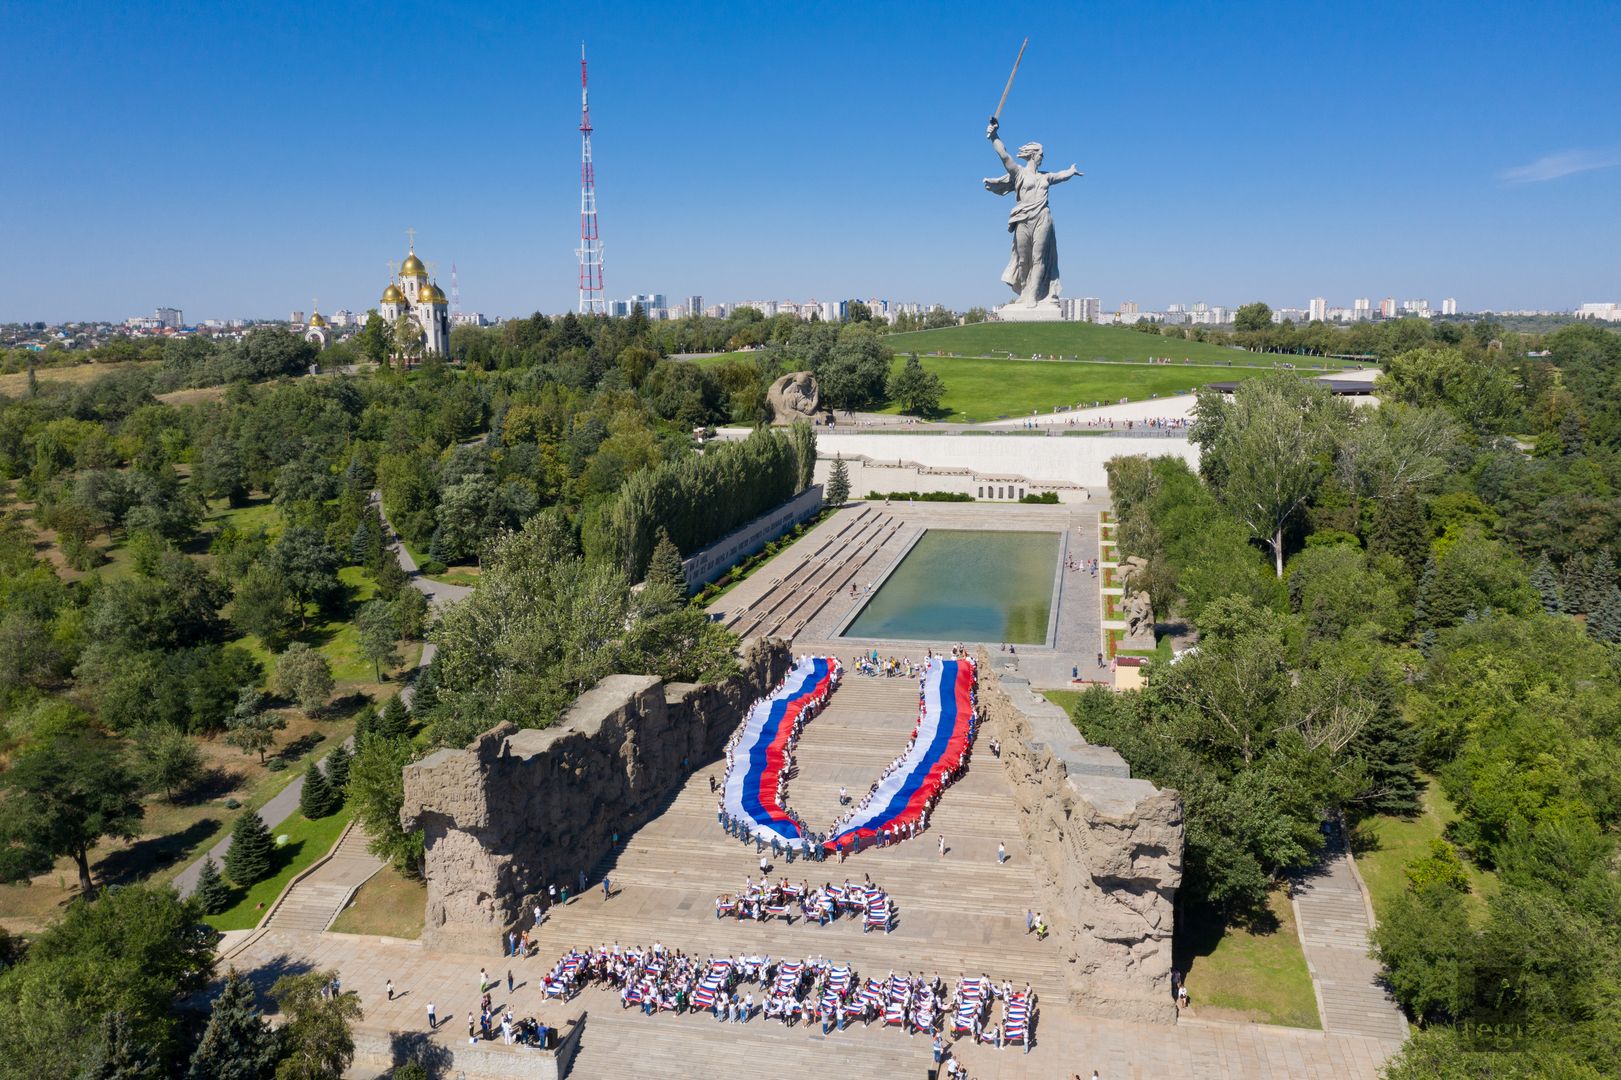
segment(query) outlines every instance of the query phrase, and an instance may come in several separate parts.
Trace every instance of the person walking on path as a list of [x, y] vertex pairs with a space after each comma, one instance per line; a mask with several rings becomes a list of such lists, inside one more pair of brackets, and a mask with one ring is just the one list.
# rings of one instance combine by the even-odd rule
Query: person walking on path
[[394, 997], [394, 988], [391, 978], [386, 983], [386, 992], [388, 1001], [392, 1001]]
[[1035, 926], [1035, 913], [1031, 910], [1027, 908], [1026, 915], [1026, 919], [1027, 935], [1033, 931]]
[[602, 882], [603, 901], [607, 901], [611, 895], [610, 880], [606, 875]]
[[1005, 864], [1007, 858], [1004, 846], [1000, 841], [997, 846], [997, 860], [999, 865]]
[[514, 978], [512, 970], [509, 968], [507, 971], [506, 978], [507, 990], [509, 994], [514, 990]]
[[943, 833], [939, 838], [938, 846], [939, 850], [939, 855], [942, 859], [946, 851], [946, 845]]
[[479, 984], [478, 988], [480, 995], [485, 991], [489, 984], [486, 970], [481, 967], [479, 973]]
[[437, 1021], [434, 1003], [430, 1000], [426, 1006], [427, 1019], [430, 1027], [430, 1031], [436, 1030], [436, 1025]]

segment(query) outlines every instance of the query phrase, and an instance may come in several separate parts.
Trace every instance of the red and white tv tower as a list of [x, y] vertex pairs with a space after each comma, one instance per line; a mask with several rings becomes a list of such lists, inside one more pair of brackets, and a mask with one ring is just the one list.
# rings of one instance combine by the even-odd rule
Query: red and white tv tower
[[580, 129], [582, 137], [581, 182], [581, 244], [577, 251], [579, 259], [579, 314], [607, 314], [603, 287], [603, 271], [602, 250], [598, 229], [594, 173], [591, 145], [592, 127], [589, 114], [585, 46], [582, 41], [581, 60], [582, 109]]

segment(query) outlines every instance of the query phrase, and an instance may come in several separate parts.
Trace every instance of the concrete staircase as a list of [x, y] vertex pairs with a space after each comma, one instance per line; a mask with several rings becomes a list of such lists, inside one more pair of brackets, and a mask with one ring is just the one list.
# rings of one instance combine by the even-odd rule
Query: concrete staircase
[[293, 885], [271, 912], [264, 924], [264, 929], [322, 931], [328, 929], [361, 885], [381, 868], [383, 862], [367, 851], [369, 836], [356, 825], [351, 825], [345, 831], [326, 860]]
[[1305, 954], [1317, 991], [1324, 1030], [1398, 1040], [1406, 1037], [1408, 1027], [1399, 1007], [1379, 981], [1379, 965], [1369, 955], [1371, 926], [1366, 901], [1344, 850], [1331, 846], [1321, 867], [1294, 885], [1294, 904]]

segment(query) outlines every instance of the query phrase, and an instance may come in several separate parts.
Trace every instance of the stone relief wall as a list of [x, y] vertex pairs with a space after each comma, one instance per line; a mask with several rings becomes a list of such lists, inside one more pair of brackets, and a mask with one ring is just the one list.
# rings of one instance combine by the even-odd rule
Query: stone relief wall
[[485, 732], [464, 750], [443, 749], [405, 768], [401, 820], [407, 829], [424, 829], [428, 891], [423, 941], [428, 947], [491, 953], [506, 930], [529, 926], [528, 904], [551, 884], [575, 886], [582, 870], [588, 874], [610, 850], [615, 833], [623, 838], [658, 814], [698, 766], [717, 757], [748, 705], [786, 675], [792, 660], [786, 643], [760, 639], [744, 644], [741, 674], [711, 685], [665, 684], [654, 676], [612, 675], [575, 701], [556, 726], [539, 731], [505, 724]]
[[1181, 794], [1130, 777], [1129, 767], [1113, 749], [1086, 743], [1063, 710], [1032, 691], [1023, 679], [993, 670], [988, 656], [981, 651], [980, 703], [987, 709], [989, 730], [1002, 742], [1002, 762], [1013, 785], [1022, 834], [1040, 870], [1043, 908], [1056, 944], [1070, 962], [1071, 1000], [1086, 1011], [1131, 1020], [1175, 1022], [1170, 982], [1175, 893], [1181, 879], [1184, 835]]

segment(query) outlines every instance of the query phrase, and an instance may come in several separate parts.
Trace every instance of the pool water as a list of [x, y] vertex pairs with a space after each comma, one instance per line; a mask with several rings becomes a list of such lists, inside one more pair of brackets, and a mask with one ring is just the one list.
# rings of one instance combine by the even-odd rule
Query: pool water
[[1061, 536], [1057, 532], [953, 530], [930, 529], [921, 537], [844, 632], [843, 637], [992, 643], [1045, 644]]

